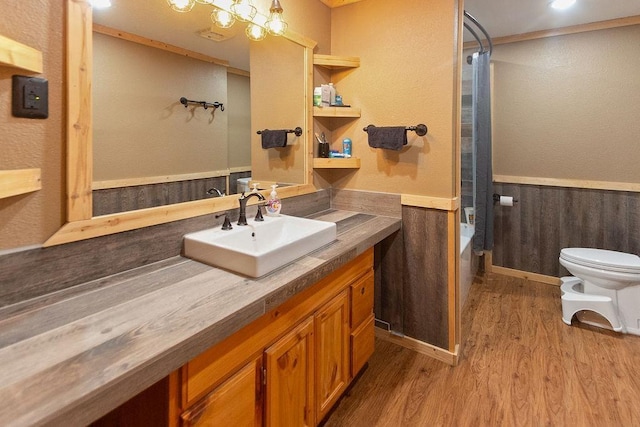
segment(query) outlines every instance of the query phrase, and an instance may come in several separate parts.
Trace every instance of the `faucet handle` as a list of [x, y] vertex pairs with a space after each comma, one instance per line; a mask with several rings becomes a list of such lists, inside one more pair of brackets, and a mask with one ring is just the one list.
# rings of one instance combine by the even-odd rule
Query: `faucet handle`
[[267, 204], [263, 203], [260, 203], [258, 204], [257, 205], [257, 212], [255, 217], [254, 220], [258, 222], [263, 222], [264, 220], [262, 213], [262, 209], [261, 208]]
[[223, 230], [230, 230], [233, 228], [230, 221], [228, 214], [228, 212], [224, 212], [223, 214], [216, 215], [215, 218], [219, 218], [223, 215], [225, 216], [223, 224], [221, 228]]

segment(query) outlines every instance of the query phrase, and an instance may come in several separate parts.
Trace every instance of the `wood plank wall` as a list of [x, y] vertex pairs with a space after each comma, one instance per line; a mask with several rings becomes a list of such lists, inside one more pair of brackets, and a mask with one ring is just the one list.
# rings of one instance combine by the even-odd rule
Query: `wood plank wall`
[[448, 211], [407, 206], [402, 207], [404, 259], [402, 277], [404, 282], [402, 295], [403, 309], [403, 331], [405, 335], [444, 349], [449, 349], [449, 328], [456, 325], [449, 325], [448, 257]]
[[494, 192], [519, 199], [514, 207], [496, 206], [494, 216], [494, 234], [493, 265], [524, 271], [559, 277], [568, 274], [559, 264], [558, 258], [561, 249], [567, 247], [591, 247], [640, 254], [640, 193], [634, 192], [502, 183], [494, 183]]
[[[187, 233], [222, 225], [223, 217], [215, 218], [214, 214], [206, 215], [110, 235], [44, 248], [28, 249], [0, 256], [0, 307], [60, 290], [85, 282], [179, 255], [182, 250], [182, 236]], [[323, 190], [310, 194], [286, 199], [283, 204], [283, 213], [303, 216], [329, 208], [330, 204], [329, 191]], [[231, 213], [231, 220], [237, 220], [237, 209]]]
[[207, 194], [207, 189], [216, 188], [225, 193], [227, 192], [227, 178], [228, 180], [228, 194], [237, 194], [237, 178], [251, 177], [251, 172], [232, 172], [228, 177], [224, 176], [159, 183], [113, 188], [93, 190], [93, 215], [97, 216], [120, 212], [136, 210], [153, 207], [204, 199], [213, 196]]

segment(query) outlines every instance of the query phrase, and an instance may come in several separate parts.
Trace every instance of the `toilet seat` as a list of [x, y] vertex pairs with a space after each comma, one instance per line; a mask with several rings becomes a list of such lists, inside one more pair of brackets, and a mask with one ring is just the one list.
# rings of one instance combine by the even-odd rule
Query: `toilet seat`
[[565, 248], [561, 250], [560, 258], [571, 263], [586, 267], [622, 273], [636, 274], [640, 274], [640, 259], [637, 255], [614, 251], [590, 248]]

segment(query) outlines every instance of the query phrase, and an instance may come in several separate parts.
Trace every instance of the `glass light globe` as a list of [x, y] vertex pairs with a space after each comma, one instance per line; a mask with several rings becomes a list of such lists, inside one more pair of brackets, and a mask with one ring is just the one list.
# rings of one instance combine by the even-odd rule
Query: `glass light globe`
[[194, 6], [195, 2], [195, 0], [167, 0], [167, 1], [169, 5], [174, 11], [181, 12], [187, 12], [191, 11]]
[[254, 18], [257, 13], [257, 9], [252, 5], [251, 0], [236, 0], [231, 7], [232, 12], [233, 12], [238, 20], [245, 22], [250, 22]]
[[215, 9], [211, 14], [211, 19], [218, 27], [223, 28], [229, 28], [235, 23], [235, 19], [233, 15], [229, 12], [221, 9]]
[[266, 25], [269, 31], [273, 35], [283, 35], [286, 31], [287, 27], [287, 23], [283, 21], [281, 12], [272, 12], [269, 17]]
[[250, 40], [257, 41], [263, 40], [266, 36], [267, 32], [266, 29], [258, 25], [252, 23], [248, 25], [245, 31], [247, 36]]

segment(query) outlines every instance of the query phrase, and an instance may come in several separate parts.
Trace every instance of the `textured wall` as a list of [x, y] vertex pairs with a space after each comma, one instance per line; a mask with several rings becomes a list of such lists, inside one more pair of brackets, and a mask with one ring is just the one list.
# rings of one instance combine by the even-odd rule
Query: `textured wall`
[[[361, 118], [352, 120], [336, 119], [332, 122], [334, 147], [345, 137], [352, 138], [354, 155], [362, 159], [362, 167], [355, 173], [334, 172], [334, 177], [336, 187], [424, 195], [439, 197], [453, 197], [455, 193], [454, 152], [454, 122], [455, 104], [454, 95], [455, 35], [456, 2], [445, 0], [430, 1], [427, 6], [423, 0], [407, 0], [400, 3], [383, 0], [368, 0], [333, 9], [332, 14], [332, 55], [360, 56], [360, 68], [338, 74], [333, 81], [346, 103], [362, 108]], [[425, 137], [419, 137], [413, 132], [409, 132], [409, 145], [400, 152], [370, 148], [363, 128], [370, 124], [382, 126], [414, 125], [424, 122], [430, 130]]]
[[93, 86], [94, 119], [93, 123], [94, 177], [96, 181], [181, 174], [227, 169], [228, 113], [224, 111], [192, 106], [185, 108], [179, 101], [180, 97], [227, 104], [227, 73], [224, 67], [94, 32], [93, 45], [94, 49]]
[[64, 10], [60, 3], [43, 0], [32, 0], [27, 2], [19, 0], [4, 0], [0, 6], [0, 34], [39, 50], [43, 53], [44, 67], [43, 74], [35, 76], [46, 78], [49, 82], [49, 118], [44, 120], [17, 118], [11, 116], [11, 76], [15, 74], [24, 75], [35, 75], [21, 70], [0, 66], [0, 170], [32, 168], [42, 168], [42, 190], [36, 192], [0, 200], [0, 250], [41, 243], [56, 231], [64, 221], [64, 148], [65, 144], [64, 113]]
[[640, 151], [637, 146], [640, 135], [640, 80], [638, 76], [640, 61], [638, 50], [640, 43], [640, 25], [495, 46], [492, 58], [494, 66], [494, 174], [524, 176], [622, 182], [640, 182]]
[[[225, 104], [225, 113], [228, 118], [228, 157], [227, 162], [229, 168], [240, 167], [245, 167], [250, 168], [251, 164], [251, 147], [250, 143], [251, 135], [251, 112], [250, 89], [250, 82], [249, 77], [227, 73], [228, 97], [227, 104]], [[217, 152], [216, 155], [221, 156], [222, 152]]]

